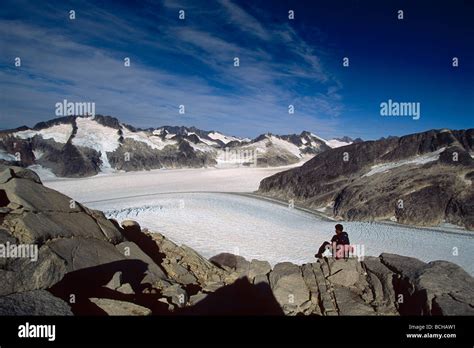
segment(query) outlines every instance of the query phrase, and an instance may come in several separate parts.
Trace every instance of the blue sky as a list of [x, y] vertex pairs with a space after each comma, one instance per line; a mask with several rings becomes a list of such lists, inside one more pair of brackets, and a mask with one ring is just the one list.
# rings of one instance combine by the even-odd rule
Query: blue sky
[[[327, 138], [345, 135], [373, 139], [389, 135], [401, 135], [436, 128], [472, 128], [474, 123], [474, 6], [472, 1], [455, 0], [447, 2], [395, 0], [373, 1], [364, 0], [306, 1], [232, 1], [228, 0], [188, 1], [39, 1], [3, 0], [0, 10], [0, 128], [12, 128], [54, 118], [54, 104], [63, 100], [96, 102], [96, 113], [115, 116], [124, 122], [141, 127], [158, 127], [164, 125], [193, 125], [201, 129], [221, 131], [232, 135], [253, 137], [266, 131], [278, 134], [298, 133], [305, 129]], [[407, 117], [380, 117], [380, 103], [389, 100], [420, 103], [421, 116], [418, 121]], [[342, 67], [342, 57], [350, 57], [350, 67]], [[451, 67], [452, 57], [459, 57], [459, 68]], [[14, 57], [22, 58], [22, 67], [14, 67]], [[178, 20], [178, 10], [185, 10], [186, 20]], [[397, 20], [398, 9], [404, 10], [404, 21]], [[295, 20], [288, 20], [288, 10], [295, 10]], [[186, 112], [183, 116], [177, 111], [180, 104], [185, 105]], [[130, 56], [131, 66], [125, 68], [122, 60]], [[76, 20], [69, 20], [69, 10], [76, 11]], [[295, 105], [295, 114], [288, 114], [288, 104]], [[233, 67], [234, 57], [240, 57], [240, 67]]]

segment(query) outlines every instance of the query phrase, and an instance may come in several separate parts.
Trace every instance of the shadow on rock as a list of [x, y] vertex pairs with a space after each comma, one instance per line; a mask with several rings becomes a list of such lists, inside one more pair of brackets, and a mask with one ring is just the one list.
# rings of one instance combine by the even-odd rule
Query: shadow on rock
[[250, 283], [247, 278], [242, 278], [229, 285], [223, 287], [214, 292], [209, 294], [202, 300], [197, 303], [193, 306], [181, 309], [175, 314], [182, 315], [285, 315], [273, 294], [270, 287], [267, 283], [262, 283], [255, 285]]
[[159, 247], [155, 241], [149, 236], [141, 231], [139, 224], [133, 221], [123, 221], [122, 224], [123, 230], [123, 234], [128, 241], [133, 242], [145, 253], [158, 265], [161, 265], [163, 260], [167, 256], [160, 251]]
[[[49, 289], [52, 294], [64, 300], [71, 306], [72, 310], [75, 315], [107, 315], [107, 313], [91, 301], [90, 298], [96, 298], [109, 299], [133, 303], [150, 309], [153, 314], [169, 314], [167, 305], [158, 301], [162, 294], [146, 294], [142, 293], [142, 289], [143, 285], [140, 284], [147, 270], [147, 264], [139, 260], [121, 260], [102, 265], [82, 269], [66, 274], [62, 280]], [[117, 272], [121, 272], [123, 284], [128, 283], [134, 291], [130, 294], [126, 294], [105, 286]]]

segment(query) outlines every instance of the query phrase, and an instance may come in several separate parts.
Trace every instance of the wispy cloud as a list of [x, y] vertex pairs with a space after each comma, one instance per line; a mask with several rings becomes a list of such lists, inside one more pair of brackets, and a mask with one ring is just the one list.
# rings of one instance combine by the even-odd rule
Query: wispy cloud
[[[324, 135], [332, 133], [338, 124], [338, 116], [343, 107], [338, 92], [342, 86], [324, 67], [313, 46], [304, 41], [288, 23], [276, 24], [263, 23], [235, 3], [225, 0], [220, 0], [207, 7], [173, 2], [161, 2], [162, 11], [142, 13], [133, 11], [117, 13], [90, 3], [77, 9], [77, 22], [67, 20], [67, 6], [57, 7], [48, 4], [28, 9], [42, 21], [4, 20], [0, 21], [1, 48], [2, 46], [0, 82], [5, 102], [1, 116], [2, 127], [13, 127], [25, 123], [29, 125], [54, 116], [54, 104], [61, 99], [96, 101], [96, 112], [117, 116], [125, 122], [140, 126], [160, 126], [164, 124], [186, 124], [208, 129], [217, 129], [236, 135], [253, 136], [263, 132], [286, 133], [307, 129]], [[178, 21], [177, 14], [178, 8], [185, 8], [190, 21]], [[238, 33], [233, 35], [218, 29], [222, 25], [233, 26]], [[13, 59], [18, 56], [22, 58], [22, 68], [14, 68]], [[131, 57], [132, 67], [123, 67], [123, 57]], [[288, 115], [288, 104], [294, 104], [297, 112], [293, 115]], [[179, 104], [186, 105], [186, 115], [178, 115]], [[233, 57], [240, 57], [240, 67], [233, 67]], [[211, 23], [205, 19], [214, 16]]]
[[232, 23], [238, 27], [242, 30], [247, 34], [254, 35], [264, 40], [268, 40], [272, 37], [268, 32], [260, 23], [257, 19], [250, 15], [246, 12], [239, 6], [233, 3], [229, 0], [218, 0], [218, 2], [225, 10], [228, 17], [228, 21]]

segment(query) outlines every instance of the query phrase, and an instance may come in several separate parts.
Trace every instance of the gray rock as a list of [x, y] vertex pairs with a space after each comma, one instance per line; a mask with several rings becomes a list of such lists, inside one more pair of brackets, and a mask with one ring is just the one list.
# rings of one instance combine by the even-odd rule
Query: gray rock
[[162, 295], [167, 297], [171, 299], [171, 302], [179, 307], [184, 307], [188, 301], [188, 295], [186, 291], [178, 284], [175, 284], [167, 288], [162, 291]]
[[250, 262], [245, 259], [245, 258], [241, 256], [228, 253], [222, 253], [217, 255], [216, 255], [209, 259], [213, 263], [221, 267], [226, 267], [238, 273], [244, 274], [248, 274], [250, 267]]
[[70, 272], [105, 264], [126, 259], [113, 245], [105, 241], [91, 238], [76, 238], [68, 239], [56, 239], [49, 242], [47, 244], [50, 248], [66, 262], [67, 271]]
[[423, 268], [426, 264], [418, 259], [410, 257], [401, 256], [396, 254], [382, 253], [380, 257], [381, 262], [392, 271], [401, 275], [408, 278], [413, 279], [416, 275], [419, 270]]
[[44, 290], [34, 290], [32, 291], [22, 292], [0, 297], [0, 316], [8, 316], [12, 315], [17, 316], [35, 316], [39, 315], [52, 316], [69, 316], [73, 314], [69, 305], [61, 299]]
[[5, 166], [1, 165], [0, 168], [0, 184], [4, 184], [5, 183], [13, 177], [12, 174], [12, 170], [9, 168]]
[[191, 296], [189, 300], [189, 305], [193, 306], [200, 302], [204, 300], [208, 297], [208, 294], [207, 294], [200, 292], [195, 295]]
[[249, 279], [252, 280], [257, 276], [262, 275], [267, 275], [271, 270], [272, 269], [270, 263], [266, 261], [262, 261], [254, 259], [253, 259], [250, 264], [248, 275]]
[[432, 302], [432, 312], [434, 315], [455, 316], [474, 316], [474, 308], [470, 305], [466, 303], [460, 301], [450, 294], [443, 294], [433, 297]]
[[67, 270], [65, 262], [47, 246], [42, 246], [38, 251], [38, 261], [32, 261], [31, 259], [19, 258], [9, 260], [5, 269], [0, 271], [2, 280], [0, 283], [0, 296], [14, 293], [40, 289], [46, 289], [52, 286], [61, 280], [66, 273]]
[[166, 270], [169, 276], [180, 283], [187, 285], [190, 284], [195, 284], [197, 283], [197, 279], [188, 269], [177, 263], [171, 263], [167, 265]]
[[270, 285], [268, 277], [266, 274], [258, 274], [260, 275], [256, 275], [253, 281], [253, 284], [257, 285], [260, 284], [265, 284]]
[[125, 229], [129, 228], [132, 229], [138, 229], [140, 232], [141, 228], [139, 224], [139, 223], [133, 220], [124, 220], [123, 222], [122, 220], [121, 226]]
[[460, 267], [448, 261], [435, 261], [430, 263], [417, 272], [417, 276], [414, 282], [416, 290], [426, 296], [426, 303], [423, 307], [428, 309], [430, 315], [474, 315], [474, 279]]
[[204, 286], [202, 290], [206, 292], [214, 292], [218, 290], [220, 288], [226, 285], [222, 282], [209, 282]]
[[334, 290], [335, 295], [339, 312], [339, 315], [347, 315], [351, 316], [366, 315], [376, 315], [375, 309], [364, 301], [360, 296], [349, 289], [348, 288], [336, 286]]
[[90, 216], [84, 213], [75, 213], [75, 214], [60, 212], [42, 212], [38, 213], [28, 212], [21, 216], [17, 216], [11, 223], [16, 225], [13, 234], [21, 243], [44, 243], [48, 240], [58, 238], [68, 238], [75, 237], [94, 238], [100, 240], [109, 241], [95, 220]]
[[44, 212], [51, 211], [68, 213], [73, 212], [80, 212], [79, 205], [71, 206], [71, 199], [68, 197], [58, 192], [43, 186], [34, 181], [28, 179], [12, 178], [6, 183], [1, 185], [1, 189], [5, 190], [7, 196], [10, 202], [16, 203], [22, 206], [27, 210], [35, 212]]
[[396, 307], [396, 295], [393, 282], [395, 274], [384, 265], [381, 263], [380, 258], [370, 257], [365, 257], [363, 263], [367, 273], [370, 287], [372, 289], [374, 298], [373, 303], [377, 306], [377, 310], [383, 312], [398, 313]]
[[116, 300], [111, 299], [97, 298], [90, 298], [89, 300], [103, 310], [110, 316], [147, 316], [152, 314], [151, 310], [145, 307], [134, 304], [134, 303]]
[[122, 285], [116, 289], [117, 291], [122, 293], [125, 294], [135, 294], [135, 293], [132, 287], [129, 283], [127, 283]]
[[41, 184], [41, 181], [38, 175], [33, 171], [26, 169], [22, 167], [14, 166], [7, 166], [0, 164], [0, 184], [4, 184], [12, 178], [19, 178], [28, 179], [37, 183]]
[[[165, 254], [165, 258], [161, 264], [167, 273], [174, 281], [183, 282], [190, 284], [198, 283], [202, 286], [210, 282], [220, 282], [224, 280], [228, 274], [222, 269], [218, 267], [192, 249], [185, 245], [179, 246], [158, 233], [146, 233], [157, 245], [160, 251]], [[175, 266], [179, 263], [179, 267]]]
[[107, 288], [114, 290], [118, 289], [122, 284], [122, 272], [119, 271], [119, 272], [114, 273], [113, 277], [111, 279], [105, 286]]
[[300, 269], [298, 266], [288, 262], [276, 264], [269, 276], [271, 287], [276, 300], [280, 305], [285, 313], [290, 315], [304, 312], [311, 298], [309, 290], [306, 285]]
[[106, 218], [103, 212], [95, 210], [89, 209], [81, 205], [82, 209], [89, 215], [93, 218], [102, 232], [106, 240], [113, 244], [117, 244], [124, 241], [124, 238], [121, 232], [112, 221]]
[[330, 260], [330, 275], [326, 278], [333, 284], [340, 285], [346, 287], [354, 286], [358, 283], [360, 278], [358, 269], [359, 263], [356, 259], [352, 259], [345, 260]]
[[308, 289], [310, 293], [311, 306], [309, 308], [309, 313], [313, 314], [322, 315], [320, 307], [320, 292], [317, 279], [314, 271], [314, 264], [304, 264], [301, 268], [304, 280]]
[[147, 278], [151, 283], [152, 285], [156, 284], [160, 284], [162, 280], [166, 280], [167, 276], [160, 266], [155, 263], [152, 258], [142, 251], [135, 243], [131, 242], [122, 242], [115, 247], [123, 257], [127, 259], [134, 259], [142, 261], [148, 265], [148, 271], [149, 275]]
[[301, 273], [300, 268], [296, 265], [292, 263], [288, 262], [283, 262], [275, 265], [275, 266], [269, 277], [272, 287], [275, 286], [279, 279], [283, 277], [292, 275], [293, 274], [297, 274], [301, 275]]

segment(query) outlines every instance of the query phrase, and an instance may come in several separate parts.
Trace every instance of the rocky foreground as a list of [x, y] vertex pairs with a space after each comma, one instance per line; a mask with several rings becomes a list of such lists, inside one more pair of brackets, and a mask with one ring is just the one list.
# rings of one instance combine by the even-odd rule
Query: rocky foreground
[[178, 246], [160, 234], [143, 231], [135, 221], [124, 221], [120, 227], [116, 221], [106, 219], [102, 212], [92, 210], [53, 190], [44, 187], [35, 173], [20, 167], [0, 166], [0, 246], [37, 245], [39, 258], [35, 261], [26, 258], [0, 257], [0, 315], [220, 315], [266, 314], [275, 315], [474, 315], [474, 279], [459, 266], [445, 261], [425, 263], [417, 259], [384, 253], [378, 257], [367, 257], [361, 262], [351, 258], [347, 261], [329, 259], [299, 266], [288, 262], [279, 263], [273, 267], [266, 261], [248, 260], [233, 254], [220, 254], [208, 260], [186, 246]]

